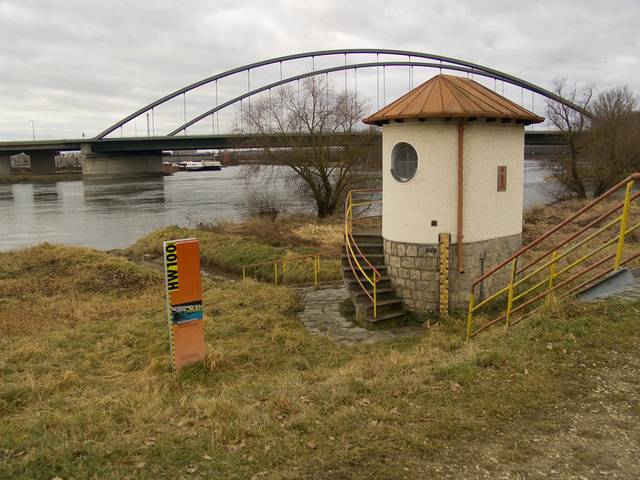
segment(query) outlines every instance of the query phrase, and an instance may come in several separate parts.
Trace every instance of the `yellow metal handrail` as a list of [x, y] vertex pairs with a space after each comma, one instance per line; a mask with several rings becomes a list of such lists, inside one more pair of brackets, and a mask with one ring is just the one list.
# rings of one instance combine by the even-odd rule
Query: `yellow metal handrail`
[[[470, 290], [467, 317], [467, 338], [471, 338], [495, 324], [504, 320], [507, 329], [524, 318], [528, 313], [524, 309], [555, 291], [570, 284], [581, 277], [612, 260], [612, 264], [603, 271], [565, 292], [563, 296], [574, 294], [586, 288], [607, 274], [620, 269], [623, 266], [640, 257], [640, 252], [623, 259], [626, 238], [640, 227], [640, 222], [629, 227], [630, 209], [633, 201], [640, 197], [640, 192], [633, 194], [634, 183], [640, 180], [640, 173], [635, 173], [624, 180], [544, 234], [508, 258], [474, 281]], [[580, 229], [522, 267], [518, 265], [524, 255], [545, 240], [551, 237], [565, 226], [576, 223], [576, 219], [616, 193], [624, 189], [624, 200]], [[488, 279], [507, 266], [511, 267], [508, 283], [476, 304], [476, 288]], [[477, 327], [474, 323], [479, 310], [505, 300], [506, 293], [506, 305], [498, 316]], [[590, 242], [618, 225], [617, 234], [612, 238], [602, 242], [599, 246], [580, 256], [577, 260], [569, 261], [569, 255], [576, 252]], [[615, 251], [559, 282], [555, 282], [559, 277], [582, 265], [607, 248], [615, 245]], [[619, 210], [623, 211], [607, 223], [574, 244], [568, 244], [579, 238], [593, 227], [616, 214]], [[567, 264], [559, 269], [559, 262], [564, 259]], [[513, 320], [513, 315], [521, 312], [519, 319]], [[541, 274], [545, 275], [540, 281], [534, 279]]]
[[284, 281], [286, 277], [286, 272], [287, 264], [297, 261], [305, 260], [310, 258], [313, 259], [313, 269], [314, 285], [317, 286], [320, 272], [320, 257], [335, 256], [340, 254], [340, 251], [326, 251], [322, 252], [318, 252], [306, 255], [291, 257], [285, 257], [268, 261], [242, 265], [242, 274], [243, 282], [247, 279], [247, 270], [257, 267], [269, 265], [273, 265], [273, 280], [275, 284], [278, 284], [280, 280]]
[[[345, 220], [344, 224], [345, 246], [345, 252], [350, 267], [357, 282], [364, 293], [369, 298], [373, 305], [373, 318], [377, 318], [377, 283], [381, 277], [380, 273], [361, 251], [353, 236], [353, 221], [365, 218], [370, 218], [370, 216], [354, 217], [354, 207], [359, 207], [377, 205], [382, 205], [382, 200], [366, 200], [353, 202], [353, 194], [375, 194], [382, 191], [379, 189], [360, 189], [348, 191], [345, 202]], [[372, 286], [372, 292], [369, 291], [360, 279], [356, 268], [362, 275], [367, 283]], [[371, 269], [371, 275], [367, 274], [360, 261], [359, 258]]]

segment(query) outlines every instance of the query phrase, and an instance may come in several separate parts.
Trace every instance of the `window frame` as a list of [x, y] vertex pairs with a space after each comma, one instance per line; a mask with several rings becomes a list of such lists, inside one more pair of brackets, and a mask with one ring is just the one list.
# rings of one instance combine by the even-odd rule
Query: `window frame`
[[[401, 141], [395, 144], [391, 152], [391, 167], [390, 169], [392, 177], [397, 181], [401, 183], [406, 183], [415, 178], [419, 168], [419, 158], [418, 153], [415, 147], [406, 141]], [[404, 177], [396, 170], [396, 157], [398, 150], [406, 146], [410, 148], [415, 154], [415, 169], [410, 177]]]
[[498, 165], [497, 168], [497, 192], [507, 192], [508, 176], [508, 170], [507, 165]]

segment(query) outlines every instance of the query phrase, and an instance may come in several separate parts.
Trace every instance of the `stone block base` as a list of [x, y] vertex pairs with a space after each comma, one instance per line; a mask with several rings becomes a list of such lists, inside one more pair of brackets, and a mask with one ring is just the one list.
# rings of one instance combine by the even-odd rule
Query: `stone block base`
[[[439, 248], [437, 244], [427, 245], [400, 242], [384, 239], [384, 252], [388, 275], [399, 297], [403, 299], [407, 308], [419, 312], [437, 312], [439, 299]], [[457, 244], [450, 244], [449, 305], [450, 311], [467, 309], [468, 297], [472, 281], [515, 252], [522, 244], [522, 238], [520, 234], [477, 242], [464, 243], [463, 256], [465, 272], [460, 274], [457, 269]], [[510, 269], [504, 268], [483, 282], [481, 289], [483, 295], [487, 296], [501, 288], [508, 282]]]
[[10, 156], [8, 155], [0, 154], [0, 176], [7, 176], [11, 174]]
[[51, 175], [56, 173], [55, 158], [57, 152], [47, 151], [35, 151], [30, 153], [30, 159], [31, 173], [35, 175]]
[[125, 178], [158, 176], [163, 175], [163, 168], [161, 151], [151, 153], [125, 153], [121, 154], [113, 153], [106, 154], [84, 153], [81, 157], [83, 176], [91, 178]]

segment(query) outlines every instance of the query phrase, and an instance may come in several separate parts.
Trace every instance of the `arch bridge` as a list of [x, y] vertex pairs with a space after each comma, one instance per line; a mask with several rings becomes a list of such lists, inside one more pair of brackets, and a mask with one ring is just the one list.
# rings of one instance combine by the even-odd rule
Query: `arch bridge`
[[[161, 150], [194, 149], [209, 149], [264, 146], [264, 139], [245, 130], [242, 124], [243, 108], [251, 108], [251, 99], [310, 77], [324, 76], [328, 84], [344, 83], [344, 89], [354, 91], [356, 96], [368, 96], [362, 93], [366, 89], [379, 110], [386, 104], [389, 91], [392, 99], [416, 86], [416, 73], [424, 71], [455, 72], [493, 84], [494, 90], [507, 88], [520, 93], [520, 105], [534, 111], [536, 96], [562, 104], [569, 108], [587, 114], [580, 107], [550, 91], [520, 78], [485, 66], [459, 59], [423, 52], [387, 49], [338, 49], [306, 52], [272, 58], [231, 69], [185, 86], [146, 105], [116, 122], [91, 139], [0, 143], [0, 175], [8, 165], [8, 155], [21, 152], [29, 153], [43, 166], [56, 151], [81, 149], [84, 155], [82, 172], [89, 175], [128, 176], [158, 172], [162, 169]], [[527, 131], [525, 135], [527, 144], [558, 144], [558, 136], [548, 131]], [[287, 146], [282, 136], [272, 135], [267, 142], [273, 146]], [[353, 141], [353, 135], [331, 137], [338, 146]], [[525, 105], [525, 91], [530, 99], [530, 104]], [[379, 142], [379, 135], [371, 141]], [[46, 166], [40, 170], [46, 173]], [[142, 134], [138, 134], [139, 124]]]

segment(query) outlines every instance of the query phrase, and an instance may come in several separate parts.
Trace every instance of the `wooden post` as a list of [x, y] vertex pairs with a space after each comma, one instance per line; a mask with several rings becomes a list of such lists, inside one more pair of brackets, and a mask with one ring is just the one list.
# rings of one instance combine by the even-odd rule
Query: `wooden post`
[[449, 265], [450, 233], [441, 233], [439, 236], [439, 315], [442, 317], [448, 316], [449, 310]]

